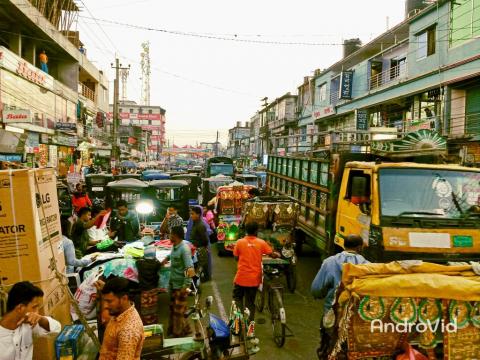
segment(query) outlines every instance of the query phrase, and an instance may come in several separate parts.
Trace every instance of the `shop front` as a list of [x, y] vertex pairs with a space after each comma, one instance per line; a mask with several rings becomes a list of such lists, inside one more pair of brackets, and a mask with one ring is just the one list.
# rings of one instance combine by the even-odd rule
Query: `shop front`
[[22, 160], [31, 165], [45, 167], [49, 166], [53, 167], [57, 166], [59, 156], [57, 144], [50, 139], [54, 136], [56, 123], [76, 123], [76, 104], [73, 100], [73, 94], [61, 96], [56, 93], [56, 87], [64, 86], [55, 81], [53, 77], [44, 73], [34, 66], [11, 52], [5, 48], [0, 46], [0, 95], [2, 114], [1, 118], [5, 129], [9, 132], [26, 134], [27, 139], [24, 148], [21, 152], [23, 156]]

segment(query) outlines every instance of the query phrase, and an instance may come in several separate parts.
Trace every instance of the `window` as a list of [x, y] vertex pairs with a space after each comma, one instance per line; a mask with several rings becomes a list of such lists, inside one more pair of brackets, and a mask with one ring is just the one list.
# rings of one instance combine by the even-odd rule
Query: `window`
[[148, 111], [149, 114], [152, 114], [152, 110], [150, 108]]
[[129, 112], [132, 114], [134, 110], [131, 108], [130, 107]]
[[143, 114], [143, 109], [142, 108], [138, 108], [138, 114]]
[[336, 105], [338, 101], [339, 97], [340, 81], [340, 76], [337, 76], [331, 80], [330, 89], [330, 104], [332, 105]]
[[436, 30], [436, 26], [433, 26], [422, 32], [417, 35], [417, 60], [425, 58], [435, 53], [435, 49], [436, 35], [435, 37]]
[[318, 95], [319, 93], [318, 98], [319, 102], [323, 102], [326, 101], [327, 89], [327, 85], [326, 83], [319, 85]]
[[480, 36], [480, 0], [457, 0], [452, 2], [449, 34], [450, 46], [457, 46], [473, 38]]

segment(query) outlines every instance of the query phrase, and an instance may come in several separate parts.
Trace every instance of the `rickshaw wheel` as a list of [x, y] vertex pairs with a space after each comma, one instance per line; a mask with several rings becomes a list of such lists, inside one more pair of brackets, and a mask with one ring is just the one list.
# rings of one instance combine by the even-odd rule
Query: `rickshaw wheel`
[[287, 286], [290, 292], [293, 293], [295, 292], [297, 284], [297, 268], [296, 264], [290, 264], [286, 270], [286, 274]]

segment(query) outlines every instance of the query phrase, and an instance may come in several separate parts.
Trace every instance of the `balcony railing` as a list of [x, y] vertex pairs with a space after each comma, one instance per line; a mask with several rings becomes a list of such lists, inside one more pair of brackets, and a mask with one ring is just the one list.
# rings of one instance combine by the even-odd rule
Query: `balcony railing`
[[79, 93], [86, 98], [91, 100], [91, 101], [95, 102], [95, 92], [84, 84], [83, 83], [79, 83]]
[[401, 63], [386, 70], [380, 73], [374, 75], [370, 77], [369, 84], [369, 89], [372, 90], [389, 84], [402, 78], [406, 77], [407, 73], [407, 63]]

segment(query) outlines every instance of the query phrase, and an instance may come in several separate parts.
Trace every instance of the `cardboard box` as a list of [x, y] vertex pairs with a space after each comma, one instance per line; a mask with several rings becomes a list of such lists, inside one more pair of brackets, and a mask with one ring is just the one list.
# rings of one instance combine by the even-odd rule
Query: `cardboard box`
[[[8, 170], [0, 171], [0, 276], [4, 285], [12, 285], [17, 282], [26, 280], [36, 282], [53, 278], [55, 274], [53, 270], [53, 262], [55, 261], [59, 270], [63, 272], [65, 268], [56, 185], [56, 177], [53, 169]], [[49, 235], [53, 248], [53, 255], [48, 237]]]

